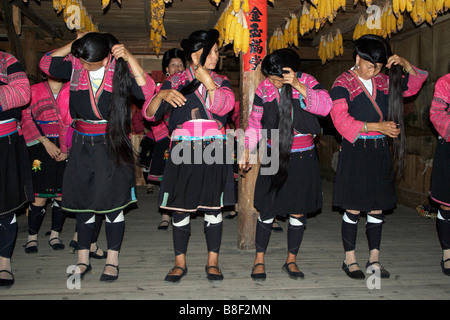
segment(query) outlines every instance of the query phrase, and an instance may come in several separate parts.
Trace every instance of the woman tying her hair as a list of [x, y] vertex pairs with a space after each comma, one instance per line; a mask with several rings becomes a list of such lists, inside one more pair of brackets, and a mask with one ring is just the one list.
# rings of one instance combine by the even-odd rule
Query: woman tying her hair
[[[274, 163], [264, 164], [263, 159], [255, 187], [254, 206], [260, 212], [256, 228], [256, 255], [251, 276], [253, 280], [264, 280], [266, 277], [264, 259], [271, 233], [273, 220], [277, 215], [289, 217], [288, 232], [288, 256], [282, 268], [293, 279], [305, 278], [295, 262], [302, 240], [306, 223], [306, 215], [322, 208], [322, 191], [319, 166], [313, 137], [321, 131], [317, 117], [327, 115], [331, 109], [332, 102], [327, 90], [310, 75], [299, 71], [300, 58], [292, 49], [280, 49], [265, 57], [260, 68], [267, 78], [261, 82], [256, 90], [252, 111], [250, 115], [246, 135], [244, 159], [240, 162], [240, 168], [245, 171], [250, 169], [250, 152], [254, 152], [262, 134], [262, 129], [267, 129], [267, 154], [270, 158], [272, 153], [279, 152], [279, 170], [270, 174], [262, 172]], [[274, 134], [279, 133], [279, 140]]]
[[100, 281], [113, 281], [118, 278], [119, 268], [119, 254], [125, 227], [123, 209], [129, 204], [136, 201], [134, 186], [134, 157], [129, 136], [131, 131], [130, 110], [130, 94], [141, 100], [150, 99], [154, 92], [155, 83], [141, 67], [134, 56], [110, 34], [88, 33], [80, 36], [75, 41], [44, 55], [40, 63], [41, 70], [53, 77], [70, 80], [70, 112], [75, 130], [72, 137], [72, 143], [63, 181], [63, 209], [76, 214], [78, 238], [78, 264], [74, 273], [82, 277], [92, 269], [89, 263], [89, 253], [95, 222], [95, 214], [104, 214], [108, 252], [105, 266]]
[[224, 160], [225, 152], [225, 126], [228, 114], [234, 107], [235, 99], [228, 79], [213, 72], [219, 59], [219, 50], [217, 44], [219, 33], [213, 29], [208, 31], [196, 31], [180, 43], [191, 65], [186, 71], [171, 76], [163, 83], [160, 93], [153, 98], [150, 104], [143, 107], [143, 114], [146, 119], [151, 121], [162, 118], [166, 112], [170, 112], [169, 127], [171, 134], [171, 150], [162, 181], [160, 195], [160, 207], [173, 211], [173, 237], [175, 256], [175, 267], [167, 274], [165, 281], [178, 282], [187, 272], [186, 255], [190, 231], [190, 214], [199, 210], [204, 212], [204, 228], [208, 252], [207, 264], [205, 268], [208, 280], [223, 280], [223, 275], [218, 266], [218, 259], [222, 234], [222, 220], [221, 207], [234, 204], [232, 163], [226, 164]]
[[[356, 261], [355, 251], [358, 220], [362, 211], [367, 213], [366, 231], [370, 250], [366, 268], [372, 267], [374, 272], [378, 272], [382, 279], [391, 276], [382, 266], [379, 261], [379, 254], [384, 216], [383, 211], [393, 209], [398, 201], [394, 182], [400, 179], [404, 162], [405, 141], [403, 119], [403, 98], [416, 94], [427, 77], [428, 73], [414, 66], [404, 58], [392, 54], [389, 44], [381, 36], [366, 35], [355, 41], [356, 64], [352, 69], [345, 72], [336, 79], [330, 93], [333, 100], [333, 107], [330, 114], [337, 130], [343, 136], [339, 157], [334, 188], [333, 205], [345, 210], [342, 223], [342, 235], [345, 257], [342, 268], [349, 277], [357, 279], [365, 278]], [[381, 72], [385, 66], [389, 69], [389, 76]], [[391, 157], [390, 144], [392, 144], [393, 155]], [[393, 158], [396, 164], [394, 169]]]

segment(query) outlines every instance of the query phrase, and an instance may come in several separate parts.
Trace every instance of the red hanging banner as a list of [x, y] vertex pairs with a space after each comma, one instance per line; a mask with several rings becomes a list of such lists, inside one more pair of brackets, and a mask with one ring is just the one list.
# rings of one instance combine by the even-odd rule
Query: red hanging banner
[[268, 35], [267, 34], [267, 0], [249, 0], [249, 13], [246, 17], [250, 35], [250, 42], [248, 51], [243, 56], [243, 68], [244, 72], [248, 71], [255, 70], [265, 56], [266, 54], [266, 48]]

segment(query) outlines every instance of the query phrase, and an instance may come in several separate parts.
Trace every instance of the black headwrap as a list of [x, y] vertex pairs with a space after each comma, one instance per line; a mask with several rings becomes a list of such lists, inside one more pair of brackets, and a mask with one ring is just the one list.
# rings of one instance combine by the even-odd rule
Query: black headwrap
[[[192, 59], [191, 54], [200, 50], [203, 49], [203, 51], [199, 61], [200, 65], [204, 65], [212, 47], [217, 43], [219, 36], [218, 30], [214, 29], [210, 29], [209, 31], [199, 30], [192, 33], [190, 35], [187, 39], [183, 39], [181, 43], [181, 47], [185, 50], [186, 57], [190, 62]], [[201, 83], [196, 79], [195, 79], [180, 91], [184, 96], [193, 92], [199, 87]]]

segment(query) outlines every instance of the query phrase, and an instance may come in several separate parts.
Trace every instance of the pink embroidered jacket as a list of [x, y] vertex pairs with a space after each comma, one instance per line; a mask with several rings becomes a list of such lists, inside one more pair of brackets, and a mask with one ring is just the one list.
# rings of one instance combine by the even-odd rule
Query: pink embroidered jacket
[[[231, 89], [231, 84], [227, 78], [212, 71], [211, 76], [217, 87], [212, 101], [207, 101], [208, 95], [202, 84], [194, 93], [190, 94], [186, 104], [181, 108], [176, 108], [172, 110], [169, 121], [169, 132], [171, 132], [179, 125], [188, 120], [193, 120], [192, 115], [192, 111], [197, 108], [200, 112], [200, 116], [204, 119], [215, 119], [225, 127], [227, 115], [233, 108], [235, 103], [234, 93]], [[179, 89], [187, 85], [194, 79], [194, 72], [192, 67], [184, 71], [168, 77], [161, 87], [161, 90], [168, 89]], [[145, 119], [149, 121], [154, 121], [162, 118], [164, 115], [161, 105], [155, 115], [151, 117], [147, 117], [146, 112], [150, 103], [150, 101], [142, 107], [142, 114]], [[166, 103], [164, 101], [162, 105]]]
[[32, 95], [30, 104], [28, 108], [22, 110], [22, 128], [24, 137], [27, 144], [36, 140], [42, 136], [37, 126], [35, 121], [53, 121], [59, 123], [60, 117], [58, 109], [56, 105], [56, 100], [47, 82], [42, 82], [31, 86]]
[[[94, 94], [91, 87], [88, 71], [84, 69], [79, 59], [70, 54], [65, 57], [52, 57], [50, 52], [43, 56], [40, 62], [40, 67], [43, 72], [56, 78], [70, 80], [70, 112], [72, 117], [85, 120], [108, 120], [115, 65], [115, 61], [114, 57], [110, 56], [105, 71], [104, 78], [100, 86]], [[154, 95], [155, 85], [154, 80], [145, 72], [146, 84], [139, 87], [133, 77], [131, 92], [136, 98], [144, 100], [150, 99]]]
[[[304, 98], [297, 89], [293, 89], [292, 97], [294, 109], [293, 110], [293, 125], [294, 129], [297, 133], [308, 134], [317, 134], [320, 127], [315, 116], [326, 116], [330, 111], [332, 106], [332, 102], [328, 92], [314, 77], [308, 74], [298, 72], [297, 76], [300, 82], [306, 85], [306, 95]], [[245, 132], [245, 147], [251, 151], [255, 149], [257, 144], [262, 137], [261, 133], [263, 128], [262, 122], [265, 122], [265, 129], [273, 129], [269, 122], [273, 122], [274, 118], [278, 116], [278, 102], [280, 97], [279, 92], [273, 84], [266, 78], [258, 86], [255, 93], [255, 97], [251, 113], [248, 122], [248, 126]], [[267, 119], [263, 121], [263, 117], [272, 119]]]
[[[154, 141], [159, 141], [169, 136], [170, 138], [167, 124], [168, 120], [168, 115], [161, 120], [156, 122], [152, 122], [146, 137], [156, 140]], [[142, 112], [136, 112], [132, 118], [132, 123], [134, 128], [138, 133], [143, 132], [145, 127], [144, 122], [145, 120], [143, 116]], [[155, 92], [155, 96], [160, 90], [161, 86], [157, 86]]]
[[30, 83], [23, 68], [15, 57], [8, 53], [0, 51], [0, 120], [5, 120], [11, 118], [16, 118], [20, 120], [21, 110], [14, 111], [10, 110], [24, 106], [30, 101], [31, 95]]
[[[380, 122], [386, 119], [388, 112], [389, 78], [387, 75], [380, 73], [372, 78], [372, 86], [373, 90], [372, 95], [368, 92], [364, 85], [353, 71], [349, 70], [340, 75], [335, 81], [332, 87], [330, 94], [333, 101], [333, 107], [330, 113], [334, 124], [338, 132], [347, 140], [353, 143], [358, 138], [365, 121], [370, 122]], [[403, 96], [407, 97], [415, 95], [421, 88], [429, 73], [414, 66], [413, 67], [418, 76], [410, 74], [404, 76], [403, 87]]]
[[446, 142], [450, 142], [450, 73], [438, 79], [435, 85], [435, 90], [431, 105], [430, 112], [430, 119], [434, 126], [437, 131], [440, 135]]

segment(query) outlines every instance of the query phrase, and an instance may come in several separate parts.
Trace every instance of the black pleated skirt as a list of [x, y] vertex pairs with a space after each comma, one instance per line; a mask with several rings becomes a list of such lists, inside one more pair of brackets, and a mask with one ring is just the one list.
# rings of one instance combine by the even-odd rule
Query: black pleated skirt
[[225, 151], [226, 145], [226, 140], [210, 138], [212, 139], [196, 140], [192, 141], [186, 140], [182, 141], [172, 142], [168, 161], [166, 165], [161, 185], [160, 194], [160, 207], [164, 209], [183, 212], [208, 211], [215, 211], [219, 210], [224, 206], [235, 205], [234, 192], [233, 167], [231, 163], [227, 164]]
[[439, 139], [437, 143], [433, 163], [433, 168], [431, 180], [431, 188], [430, 195], [432, 199], [441, 204], [445, 206], [450, 206], [450, 142], [446, 142], [442, 139]]
[[[260, 212], [260, 216], [262, 220], [273, 218], [277, 215], [282, 216], [287, 216], [290, 214], [306, 214], [315, 212], [321, 209], [323, 201], [322, 196], [322, 186], [320, 176], [320, 171], [316, 149], [314, 148], [307, 151], [291, 153], [291, 157], [288, 166], [288, 178], [277, 194], [271, 190], [271, 186], [274, 175], [269, 175], [263, 174], [262, 170], [269, 167], [271, 164], [262, 164], [256, 181], [254, 199], [254, 207]], [[267, 153], [270, 157], [270, 146]]]
[[155, 140], [146, 136], [144, 136], [140, 142], [140, 146], [138, 152], [138, 162], [140, 166], [147, 168], [150, 166], [151, 161], [155, 144]]
[[167, 161], [169, 154], [170, 139], [171, 138], [167, 137], [157, 142], [156, 141], [154, 146], [149, 167], [148, 181], [161, 181]]
[[122, 209], [131, 203], [136, 202], [134, 169], [132, 165], [117, 166], [114, 161], [107, 152], [105, 135], [91, 136], [83, 135], [75, 131], [72, 138], [72, 145], [64, 175], [62, 205], [64, 210], [71, 212], [92, 212], [100, 214], [104, 214]]
[[365, 212], [373, 210], [388, 210], [392, 209], [396, 206], [397, 198], [397, 194], [395, 185], [392, 159], [389, 146], [386, 138], [379, 139], [357, 139], [355, 143], [351, 143], [344, 139], [342, 140], [337, 169], [333, 197], [333, 205], [345, 209], [357, 210]]
[[31, 166], [25, 141], [23, 137], [16, 132], [8, 136], [0, 137], [0, 215], [6, 214], [14, 212], [30, 201], [34, 201], [33, 189], [31, 173]]
[[[32, 146], [28, 147], [29, 159], [30, 159], [34, 193], [35, 197], [48, 198], [58, 197], [62, 196], [62, 187], [64, 171], [66, 164], [66, 160], [58, 162], [51, 158], [44, 146], [40, 143], [39, 143]], [[59, 147], [59, 138], [48, 137], [49, 140]]]

